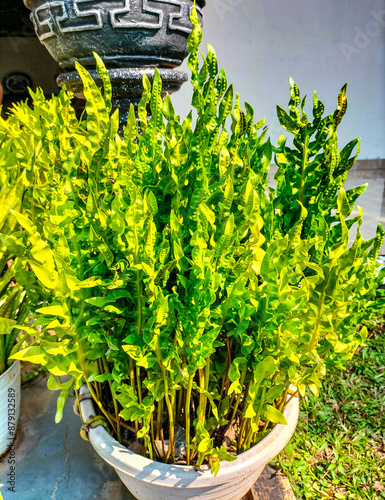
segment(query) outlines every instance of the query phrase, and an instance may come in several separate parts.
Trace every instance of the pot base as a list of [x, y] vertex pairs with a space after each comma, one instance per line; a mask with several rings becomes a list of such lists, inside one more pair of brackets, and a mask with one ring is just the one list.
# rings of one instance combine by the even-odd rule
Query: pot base
[[[202, 466], [198, 472], [191, 466], [171, 465], [153, 461], [147, 458], [132, 452], [119, 443], [101, 426], [89, 430], [89, 440], [96, 451], [107, 463], [113, 467], [121, 479], [135, 497], [139, 500], [207, 500], [239, 500], [250, 490], [268, 462], [272, 460], [286, 445], [292, 437], [298, 420], [299, 410], [298, 398], [291, 398], [283, 412], [287, 421], [287, 425], [277, 424], [265, 438], [252, 448], [240, 454], [234, 462], [222, 462], [218, 474], [214, 477], [207, 466]], [[82, 416], [84, 421], [96, 413], [92, 400], [86, 399], [80, 402]], [[81, 394], [88, 392], [88, 388], [84, 386], [80, 389]]]
[[156, 484], [144, 482], [140, 479], [128, 477], [127, 474], [116, 471], [123, 483], [131, 493], [135, 496], [136, 500], [150, 500], [150, 499], [163, 500], [243, 500], [245, 495], [250, 491], [265, 467], [263, 464], [251, 474], [249, 474], [245, 477], [238, 477], [236, 482], [231, 483], [215, 484], [211, 487], [205, 487], [203, 492], [203, 489], [199, 487], [195, 488], [191, 487], [186, 488], [184, 485], [161, 488]]

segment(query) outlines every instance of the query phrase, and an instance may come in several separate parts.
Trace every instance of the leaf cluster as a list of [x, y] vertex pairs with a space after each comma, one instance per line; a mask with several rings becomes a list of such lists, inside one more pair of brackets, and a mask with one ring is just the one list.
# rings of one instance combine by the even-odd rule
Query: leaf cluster
[[[367, 333], [356, 328], [371, 307], [379, 307], [377, 257], [384, 233], [381, 227], [373, 240], [364, 241], [359, 231], [363, 215], [348, 220], [360, 190], [345, 192], [342, 186], [354, 158], [355, 140], [338, 153], [336, 129], [346, 108], [346, 88], [340, 92], [336, 113], [323, 119], [323, 105], [315, 97], [312, 123], [306, 117], [297, 86], [292, 81], [289, 114], [279, 108], [277, 113], [284, 128], [295, 135], [291, 149], [283, 138], [274, 149], [267, 138], [263, 120], [254, 122], [254, 111], [247, 102], [243, 111], [223, 69], [219, 70], [215, 51], [209, 44], [206, 58], [198, 52], [202, 34], [195, 10], [192, 14], [194, 28], [188, 42], [194, 113], [181, 120], [174, 110], [170, 96], [163, 96], [161, 80], [157, 71], [152, 83], [144, 76], [144, 92], [137, 111], [131, 105], [123, 137], [118, 136], [118, 113], [111, 113], [111, 85], [102, 61], [95, 55], [103, 90], [99, 89], [85, 69], [77, 65], [83, 81], [87, 116], [84, 122], [76, 120], [65, 91], [49, 102], [40, 93], [34, 94], [34, 110], [21, 106], [15, 110], [11, 119], [19, 124], [21, 137], [33, 128], [39, 131], [31, 159], [37, 166], [46, 160], [47, 185], [31, 190], [26, 213], [12, 212], [22, 230], [0, 236], [2, 241], [21, 263], [18, 279], [34, 299], [36, 320], [43, 333], [29, 332], [37, 341], [14, 357], [44, 364], [51, 374], [48, 387], [61, 390], [56, 420], [60, 420], [64, 402], [73, 387], [76, 393], [84, 380], [119, 440], [122, 427], [131, 428], [150, 457], [171, 462], [178, 459], [175, 434], [182, 429], [185, 435], [185, 463], [199, 465], [206, 460], [216, 474], [220, 461], [234, 458], [224, 446], [229, 428], [236, 434], [230, 446], [237, 454], [259, 441], [274, 424], [286, 422], [282, 411], [294, 385], [303, 396], [308, 386], [316, 395], [327, 369], [343, 368]], [[268, 186], [268, 172], [274, 151], [278, 166], [276, 189]], [[358, 226], [353, 244], [349, 247], [349, 228], [356, 222]], [[70, 374], [70, 381], [62, 382], [61, 377]]]
[[[24, 112], [26, 105], [21, 105], [17, 113], [19, 117], [13, 116], [6, 120], [0, 117], [0, 233], [6, 237], [20, 230], [17, 219], [12, 215], [12, 211], [21, 212], [28, 206], [30, 197], [30, 190], [42, 184], [46, 184], [44, 168], [40, 170], [34, 160], [33, 155], [33, 140], [25, 133], [32, 121], [32, 117]], [[0, 247], [0, 375], [4, 372], [11, 363], [10, 356], [22, 345], [23, 336], [19, 334], [19, 326], [22, 326], [28, 313], [27, 304], [27, 298], [22, 286], [15, 281], [15, 273], [22, 272], [22, 267], [14, 252], [1, 242]], [[28, 116], [28, 125], [25, 125], [25, 116]]]

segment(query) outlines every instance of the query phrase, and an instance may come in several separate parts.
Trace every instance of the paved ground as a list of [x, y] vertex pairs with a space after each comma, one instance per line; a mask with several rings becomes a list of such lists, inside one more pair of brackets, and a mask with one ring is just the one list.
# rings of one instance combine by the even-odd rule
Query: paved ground
[[[114, 470], [102, 461], [90, 444], [79, 437], [80, 419], [73, 414], [71, 404], [66, 406], [61, 424], [54, 424], [57, 393], [46, 389], [46, 378], [42, 378], [22, 388], [21, 417], [19, 423], [16, 444], [16, 493], [9, 491], [7, 481], [11, 466], [8, 462], [9, 455], [4, 456], [0, 463], [0, 487], [4, 500], [135, 500], [120, 481]], [[284, 478], [277, 476], [273, 469], [267, 467], [252, 492], [247, 496], [247, 500], [288, 500], [295, 499], [290, 489], [286, 489]]]

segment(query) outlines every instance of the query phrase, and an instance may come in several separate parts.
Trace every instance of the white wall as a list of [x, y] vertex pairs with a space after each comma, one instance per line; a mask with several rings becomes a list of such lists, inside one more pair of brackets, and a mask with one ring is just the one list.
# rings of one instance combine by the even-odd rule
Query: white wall
[[[229, 80], [240, 94], [242, 102], [247, 101], [255, 108], [257, 118], [266, 117], [271, 130], [270, 134], [275, 140], [282, 131], [274, 114], [276, 104], [286, 107], [289, 98], [287, 77], [292, 76], [304, 94], [311, 97], [315, 89], [329, 112], [334, 111], [337, 94], [344, 83], [348, 82], [349, 110], [340, 128], [340, 139], [341, 145], [356, 137], [362, 138], [360, 159], [385, 158], [385, 0], [208, 0], [205, 9], [204, 42], [209, 42], [215, 47], [220, 65], [224, 65]], [[190, 88], [187, 82], [174, 99], [177, 110], [183, 116], [189, 111]]]

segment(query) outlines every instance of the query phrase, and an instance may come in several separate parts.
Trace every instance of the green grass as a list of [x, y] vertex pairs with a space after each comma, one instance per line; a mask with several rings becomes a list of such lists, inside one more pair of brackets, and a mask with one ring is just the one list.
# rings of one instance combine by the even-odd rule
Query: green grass
[[317, 398], [311, 395], [302, 400], [302, 409], [296, 433], [292, 440], [282, 453], [278, 456], [274, 465], [279, 468], [288, 476], [297, 499], [345, 499], [370, 500], [385, 499], [385, 320], [381, 319], [372, 330], [364, 348], [359, 349], [349, 364], [348, 369], [328, 377], [324, 382], [321, 396]]

